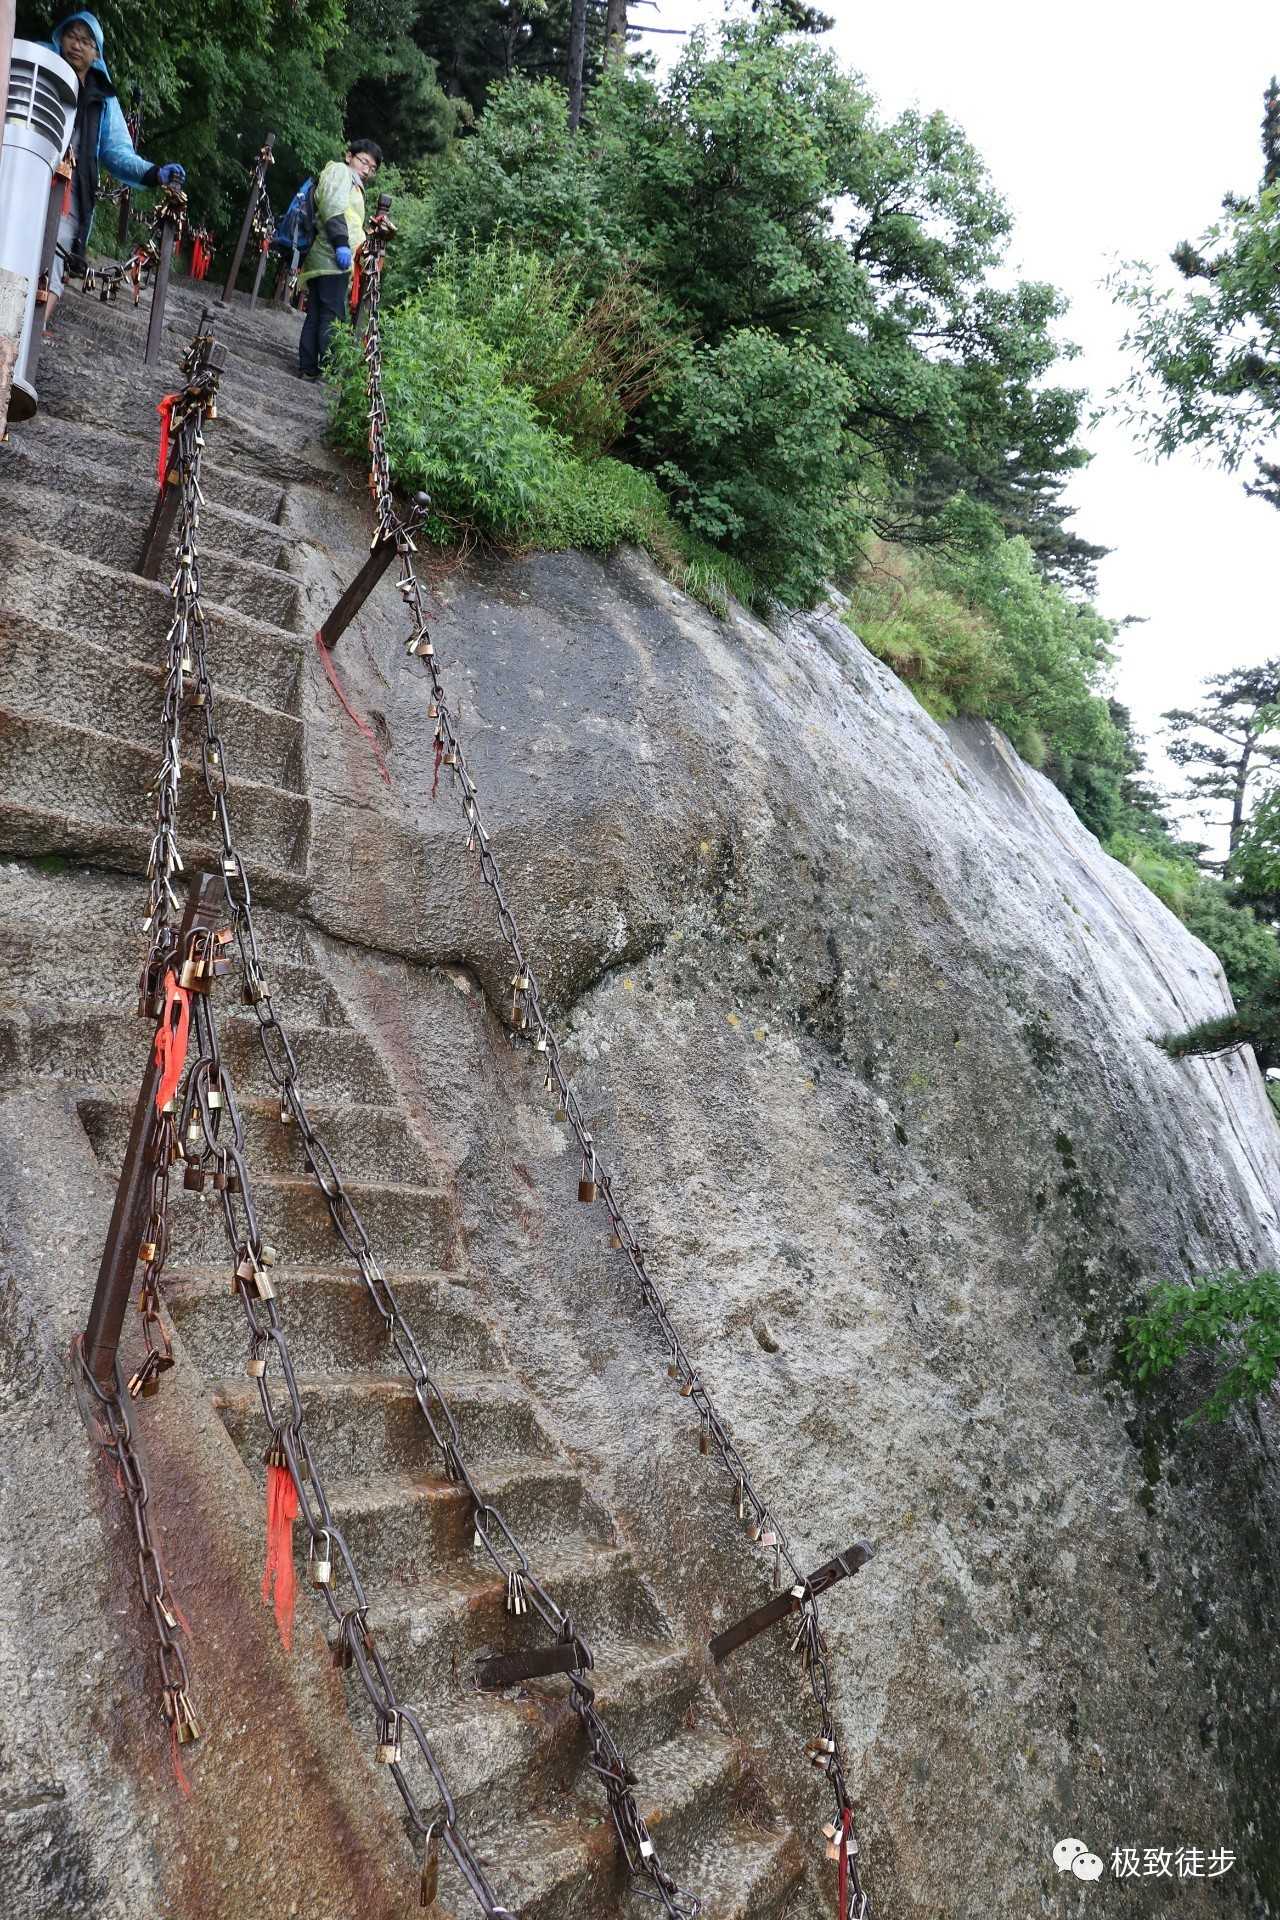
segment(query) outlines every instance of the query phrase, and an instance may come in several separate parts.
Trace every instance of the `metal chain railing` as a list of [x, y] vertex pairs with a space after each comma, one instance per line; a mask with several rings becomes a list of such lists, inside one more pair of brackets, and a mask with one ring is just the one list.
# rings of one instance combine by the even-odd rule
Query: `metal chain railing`
[[424, 665], [432, 687], [428, 715], [435, 722], [435, 769], [449, 768], [468, 830], [467, 847], [477, 853], [481, 877], [493, 895], [499, 924], [513, 963], [511, 1022], [513, 1041], [522, 1038], [543, 1062], [546, 1092], [556, 1095], [556, 1118], [566, 1121], [583, 1155], [578, 1198], [586, 1203], [602, 1197], [611, 1226], [613, 1246], [623, 1253], [669, 1354], [668, 1373], [700, 1419], [700, 1450], [715, 1455], [733, 1483], [733, 1503], [751, 1541], [772, 1552], [775, 1588], [784, 1565], [801, 1615], [791, 1646], [801, 1657], [819, 1717], [819, 1732], [805, 1747], [810, 1762], [827, 1776], [835, 1805], [835, 1820], [824, 1828], [829, 1856], [840, 1861], [847, 1892], [845, 1920], [868, 1920], [872, 1909], [861, 1883], [844, 1756], [834, 1715], [830, 1666], [815, 1593], [794, 1557], [785, 1529], [756, 1486], [689, 1353], [647, 1268], [643, 1249], [625, 1215], [565, 1069], [558, 1040], [542, 1008], [539, 985], [508, 901], [459, 736], [450, 711], [425, 612], [423, 590], [414, 565], [414, 545], [396, 508], [387, 443], [388, 415], [381, 374], [381, 281], [387, 243], [395, 228], [381, 211], [372, 218], [364, 247], [368, 309], [364, 344], [369, 414], [370, 480], [380, 537], [396, 542], [399, 564], [398, 587], [413, 626], [405, 651]]
[[[376, 1716], [378, 1759], [389, 1765], [415, 1833], [428, 1842], [424, 1890], [442, 1840], [486, 1915], [506, 1916], [470, 1843], [460, 1830], [450, 1788], [414, 1710], [403, 1703], [367, 1623], [369, 1599], [344, 1536], [334, 1519], [307, 1435], [297, 1377], [268, 1272], [275, 1253], [263, 1240], [245, 1160], [243, 1127], [230, 1075], [221, 1055], [213, 1006], [206, 992], [195, 991], [190, 1002], [197, 1049], [178, 1114], [163, 1114], [153, 1178], [153, 1206], [142, 1251], [149, 1261], [142, 1302], [148, 1352], [128, 1391], [153, 1392], [157, 1374], [173, 1360], [162, 1326], [158, 1343], [159, 1271], [168, 1249], [168, 1171], [182, 1159], [185, 1190], [202, 1191], [211, 1167], [250, 1338], [249, 1374], [256, 1379], [269, 1434], [268, 1462], [288, 1470], [311, 1543], [309, 1563], [339, 1633], [334, 1656], [343, 1667], [354, 1667]], [[271, 1007], [257, 945], [248, 875], [231, 829], [224, 746], [217, 732], [200, 583], [199, 538], [203, 425], [216, 413], [217, 371], [207, 365], [210, 336], [200, 331], [183, 362], [189, 385], [175, 403], [172, 416], [180, 499], [163, 713], [163, 760], [155, 783], [156, 823], [148, 864], [147, 958], [140, 983], [140, 1012], [155, 1014], [162, 980], [173, 977], [181, 859], [177, 819], [182, 711], [188, 698], [204, 715], [203, 776], [221, 846], [223, 883], [243, 964], [245, 997], [257, 1009], [265, 1059], [282, 1092], [282, 1119], [298, 1120], [310, 1163], [324, 1187], [324, 1166], [334, 1186], [330, 1200], [360, 1222], [309, 1119], [297, 1085], [297, 1058]], [[440, 1811], [425, 1814], [401, 1763], [405, 1728], [418, 1745], [439, 1798]], [[216, 940], [184, 964], [182, 986], [199, 987], [232, 965]], [[418, 1401], [431, 1419], [426, 1397], [433, 1392], [447, 1419], [453, 1460], [461, 1465], [456, 1426], [413, 1344], [423, 1379]], [[286, 1388], [287, 1410], [273, 1404], [270, 1379], [273, 1356]], [[339, 1603], [334, 1563], [346, 1569], [351, 1605]], [[368, 1284], [381, 1277], [370, 1252], [362, 1267]], [[273, 1032], [289, 1071], [285, 1080], [271, 1049]]]
[[[171, 589], [175, 601], [163, 706], [164, 754], [156, 783], [157, 815], [149, 862], [148, 912], [144, 925], [152, 943], [142, 982], [142, 998], [151, 1007], [173, 951], [173, 917], [179, 904], [175, 880], [182, 868], [177, 832], [181, 713], [189, 691], [204, 716], [203, 773], [218, 838], [228, 908], [243, 962], [244, 998], [255, 1013], [266, 1068], [279, 1097], [281, 1122], [297, 1125], [306, 1162], [326, 1201], [334, 1228], [353, 1259], [413, 1387], [416, 1403], [441, 1453], [447, 1474], [470, 1498], [475, 1539], [506, 1583], [508, 1612], [518, 1616], [532, 1607], [576, 1660], [569, 1671], [571, 1703], [587, 1731], [591, 1766], [600, 1778], [630, 1872], [643, 1877], [671, 1920], [693, 1920], [700, 1902], [683, 1892], [664, 1868], [634, 1795], [636, 1778], [599, 1711], [587, 1674], [595, 1666], [592, 1652], [573, 1619], [534, 1573], [528, 1552], [501, 1512], [471, 1476], [455, 1414], [429, 1368], [392, 1285], [375, 1256], [372, 1240], [326, 1143], [314, 1126], [301, 1088], [299, 1063], [289, 1037], [274, 1007], [254, 925], [250, 882], [232, 833], [225, 746], [217, 731], [214, 692], [208, 669], [198, 552], [202, 422], [213, 414], [217, 375], [211, 388], [190, 386], [173, 408], [181, 499], [177, 524], [177, 565]], [[215, 1143], [200, 1145], [189, 1096], [179, 1133], [187, 1163], [183, 1185], [200, 1190], [211, 1157], [215, 1189], [229, 1171]], [[265, 1350], [251, 1343], [251, 1366]], [[208, 342], [199, 334], [191, 355]]]

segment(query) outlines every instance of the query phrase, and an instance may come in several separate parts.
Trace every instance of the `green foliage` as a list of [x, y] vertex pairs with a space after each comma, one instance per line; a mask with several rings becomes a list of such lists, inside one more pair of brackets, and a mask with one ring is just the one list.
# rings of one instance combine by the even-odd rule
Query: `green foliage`
[[[428, 289], [384, 316], [383, 368], [389, 415], [388, 448], [395, 481], [406, 490], [426, 490], [433, 501], [425, 538], [451, 545], [479, 534], [515, 547], [610, 549], [629, 540], [651, 552], [678, 583], [719, 612], [727, 611], [729, 593], [750, 601], [759, 590], [746, 571], [679, 529], [653, 476], [599, 453], [598, 447], [576, 448], [565, 424], [582, 423], [584, 385], [529, 384], [543, 339], [546, 369], [582, 368], [572, 350], [595, 305], [582, 306], [567, 277], [534, 258], [504, 247], [475, 255], [451, 254]], [[364, 361], [353, 333], [335, 329], [328, 372], [335, 386], [334, 439], [357, 458], [366, 456], [367, 422]], [[606, 381], [592, 374], [591, 419], [614, 418], [621, 403]]]
[[1115, 799], [1126, 765], [1126, 744], [1101, 688], [1111, 658], [1112, 628], [1090, 609], [1080, 607], [1037, 571], [1027, 541], [1004, 539], [988, 520], [984, 537], [967, 552], [951, 550], [913, 556], [881, 547], [873, 550], [873, 564], [855, 579], [847, 620], [866, 644], [898, 671], [937, 718], [968, 712], [994, 721], [1033, 765], [1043, 765], [1070, 794], [1073, 786], [1104, 827], [1114, 815], [1102, 799], [1103, 789]]
[[858, 519], [850, 493], [850, 464], [844, 420], [850, 389], [834, 368], [802, 339], [788, 343], [763, 330], [742, 328], [726, 336], [717, 346], [696, 348], [649, 408], [641, 444], [655, 460], [655, 471], [689, 529], [749, 567], [764, 588], [788, 604], [812, 603], [827, 580], [847, 562]]
[[[1098, 552], [1064, 532], [1061, 483], [1086, 457], [1074, 443], [1081, 396], [1041, 384], [1059, 349], [1053, 330], [1063, 304], [1051, 287], [996, 287], [1010, 220], [975, 151], [945, 115], [910, 113], [883, 124], [864, 85], [774, 10], [693, 35], [665, 81], [610, 68], [590, 95], [582, 135], [570, 134], [562, 89], [518, 76], [493, 88], [475, 134], [431, 167], [399, 248], [405, 287], [421, 287], [453, 236], [473, 236], [482, 246], [500, 236], [569, 265], [593, 293], [626, 267], [697, 342], [640, 418], [635, 450], [673, 488], [686, 524], [739, 557], [754, 549], [751, 528], [777, 524], [779, 503], [794, 502], [770, 541], [766, 575], [780, 598], [812, 598], [822, 565], [837, 564], [866, 524], [910, 541], [947, 541], [951, 501], [965, 490], [1060, 572], [1087, 565]], [[812, 437], [789, 428], [775, 404], [785, 368], [795, 375]], [[755, 471], [761, 447], [769, 474]]]
[[1187, 1285], [1169, 1281], [1157, 1285], [1143, 1314], [1128, 1319], [1128, 1339], [1120, 1351], [1139, 1382], [1148, 1383], [1166, 1374], [1190, 1353], [1207, 1354], [1223, 1368], [1209, 1397], [1192, 1418], [1222, 1421], [1236, 1404], [1252, 1401], [1272, 1389], [1280, 1362], [1280, 1274], [1267, 1270], [1249, 1278], [1235, 1271], [1197, 1279]]
[[1133, 317], [1123, 344], [1136, 356], [1135, 370], [1116, 396], [1159, 457], [1185, 446], [1198, 448], [1230, 470], [1249, 454], [1258, 457], [1260, 484], [1246, 489], [1280, 506], [1280, 468], [1263, 458], [1280, 424], [1280, 98], [1274, 78], [1265, 94], [1262, 133], [1263, 176], [1256, 194], [1224, 197], [1222, 219], [1193, 244], [1183, 241], [1170, 256], [1186, 284], [1173, 289], [1161, 283], [1149, 263], [1135, 262], [1113, 278], [1113, 291]]

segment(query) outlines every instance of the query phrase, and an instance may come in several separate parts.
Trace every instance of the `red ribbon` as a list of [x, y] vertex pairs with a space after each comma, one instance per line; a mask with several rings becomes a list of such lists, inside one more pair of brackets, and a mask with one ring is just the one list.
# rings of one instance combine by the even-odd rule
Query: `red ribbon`
[[157, 481], [160, 486], [165, 485], [172, 423], [172, 410], [174, 405], [181, 396], [174, 391], [165, 395], [158, 404], [156, 410], [161, 420], [161, 426], [157, 467]]
[[353, 265], [350, 304], [350, 310], [353, 315], [357, 312], [360, 302], [362, 283], [362, 266], [360, 256], [357, 252]]
[[288, 1467], [267, 1464], [267, 1551], [262, 1583], [263, 1604], [271, 1604], [274, 1581], [274, 1611], [281, 1642], [286, 1651], [291, 1650], [296, 1587], [293, 1551], [293, 1523], [299, 1512], [298, 1493]]
[[162, 1074], [156, 1097], [156, 1110], [160, 1112], [177, 1091], [185, 1064], [189, 1038], [190, 994], [179, 985], [176, 973], [171, 968], [165, 975], [165, 1003], [156, 1035], [155, 1057]]
[[382, 778], [387, 785], [391, 786], [391, 778], [372, 728], [353, 708], [347, 698], [338, 677], [329, 652], [320, 633], [317, 629], [315, 638], [326, 674], [344, 709], [359, 731], [368, 742]]
[[852, 1824], [852, 1809], [846, 1804], [842, 1809], [841, 1819], [842, 1827], [839, 1849], [838, 1871], [839, 1897], [838, 1915], [840, 1920], [848, 1920], [849, 1846]]

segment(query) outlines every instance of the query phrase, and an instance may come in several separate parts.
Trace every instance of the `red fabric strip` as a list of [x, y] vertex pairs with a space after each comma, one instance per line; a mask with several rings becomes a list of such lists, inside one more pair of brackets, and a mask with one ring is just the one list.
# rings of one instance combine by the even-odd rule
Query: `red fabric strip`
[[325, 645], [321, 633], [317, 630], [315, 638], [326, 675], [348, 716], [368, 742], [382, 778], [387, 785], [391, 786], [391, 778], [372, 728], [353, 708], [347, 698], [338, 677], [329, 651]]
[[157, 481], [159, 485], [164, 486], [168, 461], [172, 419], [172, 409], [180, 395], [176, 393], [167, 393], [158, 404], [156, 410], [161, 420], [161, 427], [157, 468]]
[[165, 975], [165, 1002], [156, 1036], [156, 1060], [161, 1070], [161, 1081], [156, 1094], [156, 1110], [160, 1112], [177, 1091], [186, 1061], [189, 1038], [190, 1006], [189, 993], [178, 984], [177, 976], [171, 968]]
[[274, 1582], [274, 1612], [281, 1641], [286, 1652], [291, 1649], [295, 1602], [295, 1574], [293, 1554], [293, 1523], [299, 1511], [297, 1490], [288, 1468], [269, 1463], [267, 1470], [267, 1551], [262, 1583], [263, 1604], [271, 1604]]

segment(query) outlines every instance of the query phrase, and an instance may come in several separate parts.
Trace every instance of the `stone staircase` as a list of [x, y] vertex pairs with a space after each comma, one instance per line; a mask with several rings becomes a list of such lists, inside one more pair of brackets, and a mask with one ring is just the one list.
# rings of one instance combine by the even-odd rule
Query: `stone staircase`
[[[400, 1102], [392, 1075], [318, 966], [306, 926], [290, 912], [305, 900], [310, 820], [305, 729], [300, 718], [304, 611], [282, 512], [313, 484], [332, 487], [333, 459], [321, 445], [324, 399], [291, 375], [297, 320], [240, 306], [214, 320], [231, 355], [207, 452], [203, 564], [220, 727], [228, 746], [237, 834], [249, 855], [262, 951], [300, 1063], [304, 1092], [459, 1421], [472, 1470], [531, 1550], [538, 1574], [593, 1644], [601, 1709], [642, 1782], [636, 1794], [669, 1871], [704, 1896], [707, 1920], [763, 1920], [811, 1913], [797, 1836], [760, 1810], [761, 1792], [705, 1681], [703, 1651], [678, 1645], [641, 1567], [509, 1368], [494, 1317], [467, 1263], [452, 1196]], [[142, 313], [71, 296], [63, 305], [63, 335], [40, 366], [41, 416], [0, 452], [0, 846], [11, 864], [0, 870], [0, 1083], [61, 1082], [100, 1161], [114, 1170], [126, 1137], [146, 1030], [134, 1016], [150, 782], [156, 770], [166, 592], [131, 573], [154, 498], [155, 406], [193, 329], [200, 303], [180, 286], [171, 298], [167, 362], [154, 377], [141, 369]], [[294, 1128], [281, 1125], [253, 1020], [224, 992], [220, 1034], [243, 1113], [263, 1230], [281, 1252], [277, 1282], [317, 1461], [374, 1602], [371, 1622], [403, 1696], [417, 1707], [500, 1898], [530, 1920], [638, 1912], [563, 1680], [536, 1682], [497, 1698], [474, 1690], [475, 1656], [546, 1638], [538, 1622], [506, 1614], [503, 1587], [473, 1549], [467, 1499], [444, 1475], [428, 1429], [303, 1161]], [[182, 1349], [196, 1364], [248, 1475], [262, 1482], [263, 1428], [212, 1200], [177, 1189], [169, 1312]], [[355, 1686], [348, 1698], [386, 1815], [388, 1843], [412, 1870], [395, 1789], [373, 1762], [373, 1724]], [[185, 783], [181, 824], [188, 867], [214, 858], [195, 779]], [[459, 1916], [475, 1910], [445, 1856], [440, 1901]], [[300, 1608], [323, 1612], [307, 1592], [300, 1550]]]

